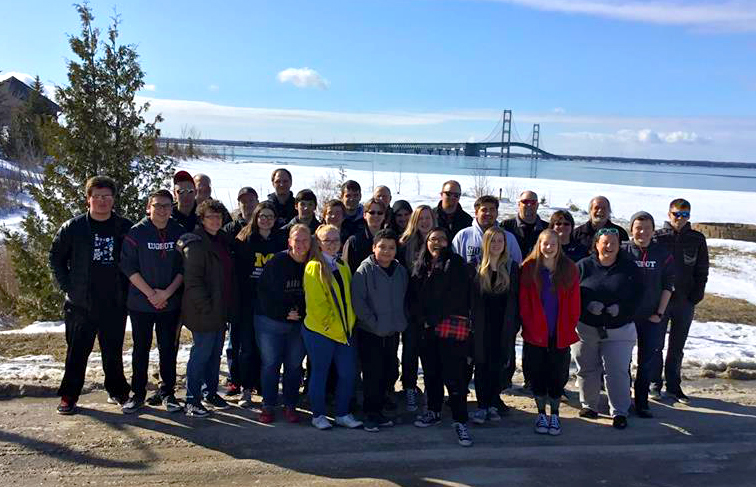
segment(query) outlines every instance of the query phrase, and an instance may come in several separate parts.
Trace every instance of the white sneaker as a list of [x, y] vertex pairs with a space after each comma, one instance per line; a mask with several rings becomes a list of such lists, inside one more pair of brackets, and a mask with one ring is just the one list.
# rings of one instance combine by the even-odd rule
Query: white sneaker
[[363, 426], [363, 422], [359, 421], [354, 418], [352, 414], [348, 414], [343, 416], [337, 416], [335, 419], [335, 423], [339, 426], [350, 428], [358, 428]]
[[535, 427], [535, 432], [539, 434], [549, 434], [549, 421], [547, 415], [543, 413], [539, 413], [537, 419]]
[[311, 422], [314, 427], [320, 430], [326, 430], [332, 428], [332, 425], [329, 419], [323, 415], [313, 417]]
[[144, 404], [143, 400], [135, 397], [131, 397], [122, 407], [122, 412], [125, 414], [130, 414], [135, 412], [142, 408]]
[[471, 414], [471, 421], [476, 424], [484, 424], [486, 420], [487, 416], [487, 410], [485, 409], [479, 408]]
[[237, 404], [240, 407], [247, 408], [251, 406], [252, 406], [252, 402], [251, 393], [249, 390], [243, 388], [241, 397]]

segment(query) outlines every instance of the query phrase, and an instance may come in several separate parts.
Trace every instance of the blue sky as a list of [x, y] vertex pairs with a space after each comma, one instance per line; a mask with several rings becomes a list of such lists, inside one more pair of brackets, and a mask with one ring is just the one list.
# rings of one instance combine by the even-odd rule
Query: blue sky
[[[92, 2], [97, 24], [104, 31], [115, 6], [122, 17], [121, 41], [137, 44], [148, 87], [140, 95], [152, 99], [153, 110], [164, 114], [163, 133], [178, 136], [183, 127], [193, 127], [205, 137], [251, 140], [325, 141], [470, 140], [486, 137], [504, 108], [513, 109], [517, 134], [526, 139], [536, 121], [541, 123], [541, 146], [554, 153], [756, 161], [756, 2], [693, 0], [416, 0], [292, 1], [158, 2], [109, 0]], [[78, 16], [67, 1], [17, 2], [0, 23], [0, 77], [11, 72], [38, 75], [48, 84], [66, 84], [66, 59], [71, 57], [66, 35], [79, 32]]]

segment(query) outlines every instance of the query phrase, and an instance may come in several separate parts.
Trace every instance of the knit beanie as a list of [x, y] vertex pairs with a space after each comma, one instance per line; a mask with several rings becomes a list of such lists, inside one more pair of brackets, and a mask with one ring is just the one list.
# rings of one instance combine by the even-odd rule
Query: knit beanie
[[631, 216], [629, 229], [632, 231], [633, 225], [635, 220], [642, 217], [647, 220], [651, 221], [653, 227], [655, 228], [655, 223], [653, 218], [651, 214], [645, 211], [638, 211]]

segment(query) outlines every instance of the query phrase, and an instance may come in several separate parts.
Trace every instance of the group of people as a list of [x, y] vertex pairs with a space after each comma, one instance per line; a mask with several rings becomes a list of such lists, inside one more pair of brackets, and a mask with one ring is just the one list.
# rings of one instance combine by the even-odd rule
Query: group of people
[[[389, 411], [396, 409], [395, 384], [400, 379], [406, 410], [418, 412], [414, 425], [423, 428], [441, 423], [445, 386], [456, 438], [462, 446], [473, 445], [467, 422], [499, 421], [508, 408], [500, 396], [511, 386], [516, 367], [515, 340], [521, 333], [523, 344], [521, 360], [526, 389], [533, 394], [538, 412], [534, 431], [541, 434], [560, 435], [559, 407], [575, 358], [582, 418], [598, 418], [601, 387], [605, 386], [614, 427], [624, 429], [633, 401], [636, 416], [650, 418], [649, 397], [661, 397], [662, 383], [677, 401], [689, 401], [681, 387], [682, 353], [696, 304], [703, 298], [708, 272], [708, 253], [704, 236], [690, 228], [690, 203], [683, 199], [672, 200], [665, 226], [657, 231], [651, 214], [640, 211], [631, 217], [629, 232], [611, 221], [611, 202], [601, 195], [591, 199], [587, 223], [576, 227], [570, 211], [556, 210], [547, 222], [538, 215], [539, 197], [530, 190], [518, 195], [516, 216], [498, 223], [499, 199], [489, 195], [476, 199], [472, 217], [460, 206], [461, 185], [453, 180], [444, 183], [436, 207], [392, 200], [390, 188], [379, 185], [364, 203], [359, 182], [343, 182], [339, 198], [321, 203], [309, 188], [292, 194], [292, 173], [281, 167], [272, 173], [273, 192], [261, 203], [254, 188], [245, 186], [238, 191], [238, 208], [231, 214], [213, 195], [209, 176], [179, 171], [173, 176], [173, 191], [160, 190], [148, 195], [145, 218], [135, 224], [113, 212], [117, 189], [111, 177], [95, 176], [86, 185], [88, 211], [62, 224], [49, 251], [54, 277], [66, 296], [64, 311], [68, 347], [57, 412], [74, 414], [95, 338], [99, 340], [109, 401], [120, 405], [124, 413], [134, 413], [147, 404], [201, 418], [228, 406], [227, 398], [236, 396], [239, 407], [251, 407], [253, 391], [263, 396], [259, 422], [274, 423], [280, 402], [285, 421], [300, 422], [299, 393], [304, 384], [315, 429], [329, 429], [328, 398], [333, 399], [335, 425], [375, 432], [394, 425]], [[175, 398], [177, 352], [182, 325], [192, 332], [192, 345], [186, 371], [186, 398], [183, 404]], [[147, 398], [147, 374], [154, 329], [158, 341], [160, 380], [159, 390]], [[131, 321], [133, 344], [131, 385], [124, 376], [122, 352], [127, 314]], [[221, 357], [228, 332], [226, 397], [218, 394]], [[473, 378], [477, 408], [468, 415], [468, 385]], [[639, 347], [633, 388], [630, 365], [636, 341]], [[666, 360], [661, 359], [668, 322], [671, 326]], [[353, 415], [358, 395], [362, 400], [362, 421]], [[424, 395], [418, 386], [418, 360], [422, 363]]]

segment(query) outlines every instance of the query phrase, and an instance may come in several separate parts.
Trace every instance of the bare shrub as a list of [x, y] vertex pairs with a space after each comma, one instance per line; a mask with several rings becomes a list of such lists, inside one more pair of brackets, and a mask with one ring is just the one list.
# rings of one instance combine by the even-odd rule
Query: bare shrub
[[13, 325], [14, 319], [11, 312], [14, 308], [16, 299], [18, 295], [18, 288], [11, 260], [6, 247], [4, 244], [0, 244], [0, 324]]
[[323, 175], [315, 178], [313, 185], [311, 189], [315, 194], [321, 208], [328, 201], [334, 199], [339, 199], [341, 183], [339, 177], [346, 177], [346, 174], [342, 167], [338, 175], [334, 172], [330, 171]]
[[473, 196], [476, 198], [487, 195], [492, 195], [494, 190], [491, 179], [485, 166], [480, 163], [476, 163], [472, 171], [473, 177]]

